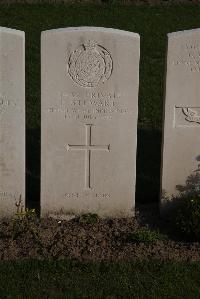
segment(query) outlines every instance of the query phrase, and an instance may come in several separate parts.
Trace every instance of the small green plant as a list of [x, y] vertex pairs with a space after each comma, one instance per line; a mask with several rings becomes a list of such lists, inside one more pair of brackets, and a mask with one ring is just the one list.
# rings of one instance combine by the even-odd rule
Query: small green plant
[[176, 216], [176, 225], [179, 231], [184, 234], [191, 239], [196, 241], [200, 241], [200, 197], [196, 196], [197, 197], [191, 197], [183, 198], [181, 204], [181, 205], [177, 211]]
[[35, 226], [35, 221], [36, 217], [35, 210], [33, 209], [26, 209], [23, 211], [17, 212], [14, 216], [12, 220], [13, 224], [13, 239], [14, 239], [21, 234], [28, 231], [33, 231]]
[[30, 233], [34, 240], [38, 245], [41, 253], [43, 255], [45, 254], [44, 249], [39, 232], [39, 231], [37, 223], [37, 216], [35, 212], [35, 209], [23, 209], [19, 204], [18, 209], [18, 210], [15, 214], [12, 220], [13, 224], [12, 235], [12, 239], [15, 239], [21, 235], [25, 233]]
[[99, 216], [96, 214], [89, 213], [81, 215], [79, 219], [79, 223], [92, 224], [94, 224], [98, 222], [99, 220]]
[[35, 235], [36, 227], [35, 229], [36, 214], [34, 209], [24, 209], [24, 207], [22, 203], [21, 197], [20, 195], [19, 202], [18, 200], [15, 204], [17, 208], [17, 211], [12, 219], [13, 227], [13, 239], [14, 239], [21, 234], [26, 232], [29, 231]]
[[139, 229], [131, 235], [131, 241], [135, 242], [136, 243], [144, 243], [146, 244], [153, 243], [159, 240], [163, 241], [167, 239], [167, 236], [160, 233], [159, 231], [151, 230], [149, 228], [145, 227]]

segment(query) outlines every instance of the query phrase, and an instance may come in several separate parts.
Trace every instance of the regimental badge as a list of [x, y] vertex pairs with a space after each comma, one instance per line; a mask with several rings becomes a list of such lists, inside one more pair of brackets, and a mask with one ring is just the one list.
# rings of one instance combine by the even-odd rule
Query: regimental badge
[[102, 83], [109, 79], [112, 73], [113, 65], [112, 59], [110, 53], [106, 49], [99, 45], [95, 41], [89, 40], [76, 49], [70, 56], [68, 62], [68, 72], [73, 81], [79, 85], [83, 87], [91, 88], [92, 87], [96, 87], [100, 82]]
[[190, 122], [195, 122], [200, 124], [200, 116], [196, 110], [189, 108], [182, 108], [182, 110], [186, 117], [185, 120], [189, 121]]

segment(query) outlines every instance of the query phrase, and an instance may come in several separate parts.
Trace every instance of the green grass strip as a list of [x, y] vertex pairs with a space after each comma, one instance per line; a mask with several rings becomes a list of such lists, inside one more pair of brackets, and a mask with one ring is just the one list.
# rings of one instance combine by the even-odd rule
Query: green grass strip
[[200, 284], [199, 280], [200, 274], [200, 263], [174, 262], [148, 261], [150, 262], [94, 263], [81, 263], [62, 260], [64, 261], [16, 261], [18, 262], [6, 261], [0, 262], [0, 298], [29, 298], [27, 299], [36, 298], [62, 298], [72, 299], [89, 298], [93, 299], [104, 298], [102, 299], [129, 298], [163, 298], [200, 298]]

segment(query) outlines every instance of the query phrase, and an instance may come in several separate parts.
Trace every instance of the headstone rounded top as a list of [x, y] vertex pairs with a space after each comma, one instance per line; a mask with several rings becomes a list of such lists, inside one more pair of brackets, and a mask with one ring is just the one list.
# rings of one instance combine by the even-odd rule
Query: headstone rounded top
[[118, 34], [125, 35], [137, 38], [139, 39], [140, 38], [139, 34], [133, 32], [117, 29], [101, 27], [94, 27], [86, 26], [82, 26], [80, 27], [70, 27], [55, 29], [47, 30], [42, 32], [42, 35], [50, 34], [55, 33], [60, 33], [67, 32], [72, 31], [70, 32], [81, 31], [89, 31], [109, 33], [113, 33]]
[[20, 30], [8, 28], [6, 27], [0, 27], [0, 33], [8, 33], [22, 36], [22, 38], [25, 34], [25, 32]]
[[197, 29], [186, 30], [180, 31], [169, 33], [167, 35], [169, 39], [172, 38], [181, 37], [187, 35], [196, 34], [200, 33], [200, 28], [195, 28]]

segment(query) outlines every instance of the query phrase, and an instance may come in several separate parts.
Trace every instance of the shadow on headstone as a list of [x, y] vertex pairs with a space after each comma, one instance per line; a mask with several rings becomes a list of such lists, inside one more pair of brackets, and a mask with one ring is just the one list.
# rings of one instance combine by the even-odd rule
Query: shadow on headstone
[[[195, 171], [195, 173], [188, 176], [187, 181], [186, 179], [185, 185], [176, 185], [176, 189], [180, 192], [180, 197], [184, 197], [199, 196], [200, 194], [200, 173]], [[197, 170], [200, 171], [200, 169]]]
[[[192, 199], [199, 198], [200, 196], [200, 174], [199, 172], [200, 170], [198, 165], [198, 169], [194, 171], [191, 175], [188, 176], [185, 182], [185, 184], [181, 185], [176, 185], [176, 189], [179, 193], [175, 196], [171, 195], [168, 199], [167, 192], [164, 190], [162, 190], [162, 199], [163, 197], [161, 214], [166, 217], [171, 216], [169, 217], [173, 218], [179, 208], [182, 204], [184, 199]], [[198, 162], [198, 160], [199, 155], [196, 159]]]
[[[165, 234], [171, 239], [177, 241], [183, 240], [183, 235], [180, 235], [180, 231], [176, 229], [176, 221], [179, 209], [185, 202], [185, 199], [192, 201], [200, 197], [200, 173], [193, 171], [195, 172], [188, 176], [184, 184], [180, 185], [176, 185], [176, 189], [179, 193], [175, 196], [167, 197], [167, 192], [164, 190], [162, 190], [162, 196], [164, 200], [161, 206], [162, 208], [160, 211], [158, 203], [149, 203], [141, 204], [137, 201], [137, 210], [139, 213], [139, 221], [141, 226], [147, 226], [152, 229], [157, 230], [159, 229], [159, 232]], [[185, 241], [189, 240], [186, 237]], [[198, 171], [200, 170], [198, 166]], [[195, 160], [199, 161], [198, 159]]]

